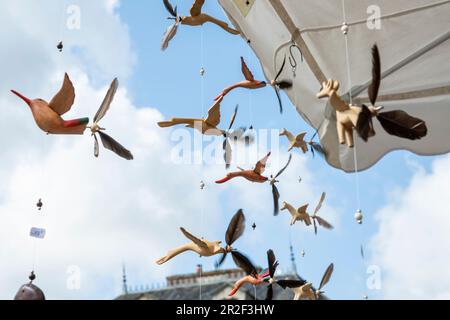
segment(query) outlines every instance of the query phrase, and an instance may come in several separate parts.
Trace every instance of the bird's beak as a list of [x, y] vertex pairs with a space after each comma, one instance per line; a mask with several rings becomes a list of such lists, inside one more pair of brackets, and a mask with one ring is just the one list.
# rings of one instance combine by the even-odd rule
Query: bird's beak
[[11, 90], [12, 93], [16, 95], [23, 100], [30, 106], [31, 105], [31, 101], [30, 99], [26, 97], [14, 90]]

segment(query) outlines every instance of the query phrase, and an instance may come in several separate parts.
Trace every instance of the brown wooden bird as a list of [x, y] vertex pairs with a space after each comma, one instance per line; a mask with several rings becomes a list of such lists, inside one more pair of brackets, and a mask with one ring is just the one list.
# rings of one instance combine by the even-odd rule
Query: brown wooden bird
[[304, 299], [312, 300], [316, 300], [315, 292], [312, 286], [312, 284], [302, 280], [280, 280], [276, 282], [279, 285], [284, 289], [289, 288], [294, 292], [294, 296], [293, 300], [306, 300]]
[[380, 112], [384, 107], [375, 105], [378, 95], [381, 82], [381, 63], [379, 51], [377, 45], [374, 45], [372, 49], [372, 82], [368, 89], [368, 93], [371, 106], [361, 105], [362, 106], [351, 105], [342, 99], [338, 93], [340, 85], [337, 80], [330, 80], [323, 82], [321, 91], [317, 95], [318, 98], [329, 98], [329, 103], [336, 111], [336, 115], [337, 133], [340, 144], [347, 144], [351, 149], [354, 145], [353, 131], [355, 130], [362, 139], [367, 142], [369, 138], [375, 135], [375, 131], [373, 125], [373, 118], [376, 117], [385, 131], [391, 135], [411, 140], [417, 140], [427, 136], [427, 127], [425, 121], [414, 117], [401, 110], [395, 110], [384, 112]]
[[234, 178], [240, 177], [244, 178], [249, 181], [259, 183], [263, 183], [268, 181], [268, 177], [263, 176], [268, 158], [270, 157], [271, 153], [269, 152], [264, 158], [258, 161], [254, 169], [250, 170], [245, 170], [240, 168], [239, 167], [240, 171], [232, 172], [228, 173], [225, 178], [215, 181], [219, 184], [222, 184]]
[[227, 131], [216, 128], [220, 122], [221, 116], [220, 109], [220, 105], [223, 99], [223, 97], [214, 102], [213, 106], [208, 110], [208, 116], [205, 118], [173, 118], [168, 121], [157, 122], [160, 127], [169, 127], [181, 124], [185, 124], [186, 127], [196, 129], [202, 133], [206, 135], [221, 136], [226, 135]]
[[334, 266], [332, 262], [326, 270], [323, 276], [318, 289], [316, 291], [313, 287], [312, 283], [307, 282], [303, 280], [279, 280], [275, 282], [284, 289], [289, 288], [293, 290], [294, 294], [294, 300], [302, 300], [306, 299], [311, 300], [318, 300], [323, 293], [322, 289], [329, 281], [333, 272]]
[[307, 153], [309, 150], [307, 142], [304, 140], [306, 133], [307, 132], [302, 132], [296, 136], [294, 136], [291, 132], [284, 128], [280, 131], [280, 136], [286, 136], [290, 144], [288, 151], [289, 153], [294, 147], [300, 149], [304, 152], [302, 153]]
[[308, 204], [305, 205], [297, 209], [296, 209], [290, 204], [286, 202], [282, 203], [281, 211], [288, 210], [292, 216], [290, 224], [291, 226], [295, 224], [298, 221], [304, 222], [306, 226], [312, 225], [311, 220], [309, 214], [307, 214], [306, 210], [308, 206]]
[[243, 57], [241, 57], [241, 66], [242, 72], [245, 78], [246, 79], [242, 81], [234, 84], [224, 89], [221, 94], [216, 97], [215, 100], [222, 98], [226, 95], [231, 91], [237, 88], [256, 89], [262, 88], [267, 86], [267, 83], [264, 81], [255, 80], [253, 75], [252, 73], [246, 64]]
[[89, 121], [88, 117], [70, 120], [63, 120], [61, 116], [70, 110], [75, 98], [75, 93], [73, 85], [69, 77], [66, 72], [63, 84], [60, 90], [49, 103], [41, 99], [30, 99], [26, 97], [14, 90], [10, 91], [26, 102], [29, 106], [36, 123], [39, 128], [48, 134], [83, 134]]
[[163, 0], [164, 6], [171, 16], [169, 19], [176, 20], [173, 26], [169, 27], [164, 36], [162, 43], [162, 50], [165, 50], [170, 42], [176, 34], [179, 24], [186, 25], [194, 26], [198, 26], [202, 25], [207, 22], [212, 23], [217, 25], [226, 31], [234, 35], [240, 34], [240, 32], [232, 28], [225, 22], [221, 20], [217, 19], [202, 12], [202, 8], [206, 0], [195, 0], [190, 10], [190, 16], [179, 16], [177, 11], [177, 7], [173, 8], [173, 7], [168, 0]]
[[201, 239], [196, 237], [183, 228], [180, 228], [181, 231], [191, 242], [188, 243], [171, 250], [163, 257], [157, 260], [156, 263], [160, 265], [168, 261], [174, 257], [186, 251], [193, 251], [202, 256], [211, 256], [222, 253], [226, 253], [225, 249], [221, 247], [221, 241], [209, 241], [205, 239]]
[[242, 209], [239, 209], [230, 221], [225, 234], [226, 245], [225, 249], [221, 247], [221, 241], [210, 242], [204, 239], [200, 239], [187, 232], [184, 228], [180, 228], [185, 236], [192, 241], [192, 242], [169, 251], [167, 255], [157, 260], [156, 264], [162, 264], [176, 256], [186, 251], [193, 251], [197, 253], [201, 256], [211, 256], [219, 254], [223, 255], [216, 264], [217, 269], [224, 261], [227, 255], [230, 254], [237, 266], [248, 272], [252, 272], [252, 265], [249, 259], [239, 251], [238, 251], [232, 245], [243, 235], [245, 228], [245, 217]]

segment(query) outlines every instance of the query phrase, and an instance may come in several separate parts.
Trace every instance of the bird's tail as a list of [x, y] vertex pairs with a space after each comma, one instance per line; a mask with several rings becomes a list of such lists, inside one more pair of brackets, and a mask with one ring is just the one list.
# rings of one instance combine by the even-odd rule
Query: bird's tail
[[68, 120], [63, 122], [63, 127], [60, 128], [56, 130], [54, 130], [48, 133], [55, 134], [83, 134], [89, 122], [89, 118], [78, 118], [80, 119], [76, 119]]
[[217, 184], [222, 184], [232, 179], [234, 177], [229, 174], [227, 176], [222, 179], [215, 181]]
[[87, 117], [83, 117], [85, 118], [81, 118], [64, 121], [64, 127], [68, 128], [69, 127], [74, 127], [82, 125], [87, 125], [89, 122], [89, 118]]
[[163, 127], [169, 127], [180, 124], [189, 124], [193, 122], [192, 119], [178, 118], [173, 118], [172, 120], [166, 121], [158, 122], [158, 126]]
[[159, 265], [163, 264], [171, 259], [176, 256], [188, 250], [190, 250], [190, 246], [189, 244], [187, 245], [183, 245], [179, 247], [169, 251], [165, 256], [155, 261], [158, 265]]

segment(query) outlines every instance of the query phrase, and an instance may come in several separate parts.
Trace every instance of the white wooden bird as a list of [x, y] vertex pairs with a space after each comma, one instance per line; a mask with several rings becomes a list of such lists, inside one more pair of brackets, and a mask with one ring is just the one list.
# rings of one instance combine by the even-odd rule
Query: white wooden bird
[[306, 132], [302, 132], [296, 136], [295, 136], [289, 131], [287, 129], [283, 128], [280, 132], [279, 136], [286, 136], [290, 143], [290, 145], [288, 151], [289, 153], [293, 148], [297, 148], [302, 149], [303, 153], [307, 153], [309, 150], [307, 142], [305, 142], [304, 137], [305, 139]]

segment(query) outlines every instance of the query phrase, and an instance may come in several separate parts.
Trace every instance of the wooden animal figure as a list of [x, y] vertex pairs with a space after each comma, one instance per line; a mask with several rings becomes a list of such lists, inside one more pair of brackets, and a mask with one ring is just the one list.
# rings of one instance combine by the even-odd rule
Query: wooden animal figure
[[26, 97], [14, 90], [10, 91], [27, 103], [31, 110], [34, 119], [37, 125], [40, 129], [48, 134], [83, 134], [89, 121], [89, 117], [70, 120], [64, 120], [60, 117], [70, 110], [74, 102], [75, 97], [75, 93], [73, 85], [69, 77], [66, 72], [62, 87], [49, 103], [42, 99], [30, 99]]
[[277, 283], [279, 285], [284, 289], [289, 288], [294, 292], [294, 296], [293, 300], [316, 300], [316, 297], [315, 292], [312, 286], [312, 283], [307, 283], [306, 281], [294, 280], [278, 280]]
[[215, 100], [222, 98], [226, 95], [233, 90], [237, 88], [243, 88], [252, 90], [261, 88], [266, 87], [267, 83], [264, 81], [255, 80], [255, 79], [252, 73], [245, 62], [243, 57], [241, 57], [241, 66], [242, 72], [245, 78], [245, 80], [241, 81], [230, 86], [224, 89], [221, 94], [216, 97]]
[[309, 215], [306, 211], [308, 204], [305, 205], [297, 209], [296, 209], [290, 204], [286, 202], [283, 202], [282, 205], [281, 210], [288, 210], [292, 216], [290, 224], [291, 226], [295, 224], [298, 221], [304, 222], [306, 226], [310, 226], [312, 223], [311, 224], [311, 219]]
[[157, 260], [156, 264], [162, 264], [179, 254], [188, 250], [196, 252], [201, 256], [212, 256], [218, 254], [222, 254], [222, 257], [216, 265], [217, 268], [224, 262], [227, 255], [230, 254], [238, 267], [242, 268], [245, 272], [249, 273], [253, 272], [253, 265], [247, 257], [233, 247], [234, 242], [238, 240], [243, 235], [245, 228], [245, 217], [241, 208], [232, 218], [225, 233], [226, 245], [225, 249], [221, 247], [221, 241], [210, 242], [206, 240], [197, 238], [188, 232], [184, 228], [180, 228], [185, 236], [192, 241], [192, 242], [169, 251], [166, 256]]
[[316, 291], [313, 287], [312, 283], [304, 281], [298, 280], [279, 280], [275, 282], [284, 289], [289, 288], [293, 290], [294, 294], [294, 300], [302, 300], [306, 299], [311, 300], [318, 300], [323, 293], [322, 289], [329, 281], [333, 272], [334, 266], [332, 262], [326, 270], [323, 276], [318, 289]]
[[168, 121], [157, 122], [160, 127], [169, 127], [177, 125], [182, 124], [189, 128], [193, 128], [199, 131], [204, 135], [223, 136], [228, 132], [217, 128], [220, 122], [221, 116], [220, 109], [220, 105], [223, 99], [222, 97], [214, 102], [213, 106], [208, 110], [208, 116], [205, 118], [173, 118]]
[[190, 10], [190, 16], [179, 16], [176, 7], [174, 9], [168, 0], [163, 0], [164, 6], [171, 16], [170, 19], [176, 20], [174, 26], [170, 27], [166, 33], [163, 39], [162, 48], [164, 50], [167, 48], [170, 41], [175, 35], [179, 24], [193, 26], [200, 26], [207, 22], [212, 23], [217, 25], [226, 31], [234, 35], [240, 34], [240, 32], [230, 27], [227, 23], [223, 21], [208, 15], [202, 12], [202, 8], [206, 0], [195, 0]]
[[270, 157], [271, 153], [269, 152], [264, 158], [257, 162], [256, 167], [252, 170], [246, 170], [239, 168], [240, 171], [232, 172], [228, 173], [225, 178], [215, 181], [219, 184], [222, 184], [234, 178], [241, 177], [249, 181], [259, 183], [263, 183], [268, 181], [268, 177], [263, 176], [268, 158]]
[[188, 243], [171, 250], [163, 257], [157, 260], [156, 263], [160, 265], [165, 263], [176, 256], [184, 252], [189, 251], [194, 251], [202, 257], [203, 256], [207, 257], [222, 253], [226, 253], [225, 249], [221, 247], [221, 241], [209, 241], [205, 239], [201, 239], [196, 237], [183, 228], [179, 228], [185, 237], [192, 241]]
[[233, 288], [228, 295], [230, 297], [234, 295], [244, 284], [248, 283], [257, 286], [266, 285], [264, 284], [268, 283], [266, 296], [266, 300], [272, 300], [273, 296], [273, 284], [276, 283], [274, 278], [277, 266], [278, 266], [278, 261], [276, 261], [275, 255], [272, 250], [267, 250], [268, 264], [268, 268], [259, 274], [257, 274], [256, 270], [257, 269], [253, 267], [252, 273], [247, 275], [240, 279], [236, 282]]
[[298, 148], [302, 150], [304, 154], [308, 152], [309, 150], [307, 142], [305, 142], [304, 137], [305, 139], [306, 132], [302, 132], [296, 136], [295, 136], [289, 131], [284, 128], [284, 129], [281, 130], [279, 135], [282, 136], [286, 136], [290, 143], [288, 150], [289, 153], [293, 148]]
[[324, 191], [314, 211], [313, 215], [310, 215], [307, 211], [309, 204], [304, 205], [296, 210], [293, 206], [288, 203], [284, 202], [281, 210], [287, 210], [291, 213], [292, 217], [291, 221], [291, 225], [295, 224], [296, 221], [300, 221], [304, 222], [307, 226], [311, 225], [311, 220], [313, 221], [315, 230], [317, 234], [316, 220], [322, 226], [328, 229], [334, 228], [330, 224], [323, 219], [317, 216], [317, 213], [321, 208], [326, 195]]
[[379, 112], [384, 108], [380, 106], [376, 106], [376, 102], [381, 82], [381, 65], [378, 47], [375, 44], [372, 49], [372, 82], [368, 89], [368, 93], [371, 106], [361, 105], [362, 106], [351, 105], [343, 100], [338, 93], [340, 85], [337, 80], [330, 80], [323, 82], [321, 91], [317, 95], [318, 99], [328, 97], [330, 105], [336, 110], [337, 133], [340, 144], [345, 144], [352, 149], [354, 145], [353, 131], [356, 130], [358, 134], [363, 140], [367, 142], [369, 138], [375, 135], [372, 119], [376, 117], [383, 128], [388, 134], [412, 140], [421, 139], [427, 135], [427, 128], [426, 124], [423, 120], [413, 117], [401, 110], [396, 110], [385, 112]]

